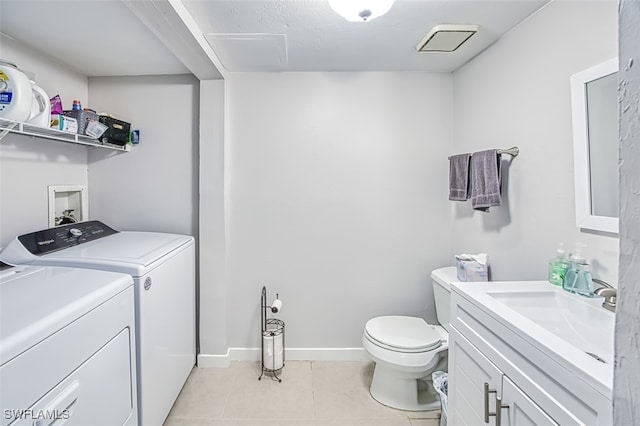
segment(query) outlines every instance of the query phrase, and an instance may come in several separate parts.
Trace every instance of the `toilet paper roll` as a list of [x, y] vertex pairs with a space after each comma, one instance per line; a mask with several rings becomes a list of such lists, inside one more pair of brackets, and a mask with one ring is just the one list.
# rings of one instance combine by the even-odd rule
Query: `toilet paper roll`
[[281, 310], [282, 306], [282, 301], [279, 299], [275, 299], [271, 306], [271, 309], [272, 313], [277, 313]]
[[263, 362], [264, 368], [271, 370], [277, 370], [282, 368], [284, 364], [283, 347], [283, 334], [272, 336], [263, 336]]

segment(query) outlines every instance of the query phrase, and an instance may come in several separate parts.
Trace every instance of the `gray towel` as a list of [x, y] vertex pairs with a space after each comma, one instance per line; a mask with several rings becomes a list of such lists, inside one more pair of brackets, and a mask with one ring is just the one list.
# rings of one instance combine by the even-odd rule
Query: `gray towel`
[[458, 201], [466, 201], [469, 197], [469, 161], [471, 154], [467, 153], [456, 155], [450, 157], [449, 184], [449, 200]]
[[501, 156], [496, 149], [472, 153], [470, 170], [471, 178], [471, 199], [473, 209], [488, 212], [490, 206], [501, 206]]

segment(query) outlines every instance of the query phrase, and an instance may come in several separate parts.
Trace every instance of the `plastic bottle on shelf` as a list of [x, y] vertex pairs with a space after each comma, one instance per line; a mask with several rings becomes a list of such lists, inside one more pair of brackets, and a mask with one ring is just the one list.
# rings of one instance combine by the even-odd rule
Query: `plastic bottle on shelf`
[[28, 77], [14, 64], [5, 60], [0, 59], [0, 118], [23, 122], [29, 118], [31, 111], [32, 100], [33, 96], [32, 91], [32, 87]]
[[27, 123], [46, 128], [50, 127], [51, 117], [51, 102], [46, 92], [33, 81], [31, 81], [33, 96], [30, 115], [27, 121]]
[[565, 275], [570, 266], [570, 264], [566, 257], [565, 251], [563, 247], [563, 243], [559, 243], [559, 247], [556, 251], [556, 257], [550, 260], [548, 264], [548, 281], [552, 284], [562, 286]]

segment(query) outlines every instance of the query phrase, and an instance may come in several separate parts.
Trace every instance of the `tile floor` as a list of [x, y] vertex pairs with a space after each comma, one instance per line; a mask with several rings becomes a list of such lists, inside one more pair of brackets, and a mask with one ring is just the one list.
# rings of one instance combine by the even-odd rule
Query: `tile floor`
[[440, 412], [410, 412], [391, 409], [376, 402], [369, 393], [374, 364], [370, 362], [330, 362], [288, 361], [281, 374], [282, 384], [266, 376], [259, 382], [260, 362], [233, 362], [229, 368], [194, 369], [163, 426], [438, 426]]

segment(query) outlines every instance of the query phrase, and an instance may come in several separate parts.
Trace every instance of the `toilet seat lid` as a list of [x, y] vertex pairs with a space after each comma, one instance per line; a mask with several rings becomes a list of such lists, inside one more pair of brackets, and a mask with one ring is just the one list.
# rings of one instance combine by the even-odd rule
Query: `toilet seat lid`
[[442, 341], [440, 335], [433, 326], [425, 322], [422, 318], [403, 316], [383, 316], [371, 319], [366, 323], [365, 332], [369, 337], [385, 346], [405, 352], [422, 352], [432, 350], [440, 346]]

